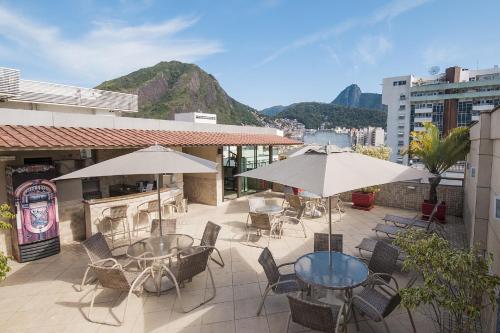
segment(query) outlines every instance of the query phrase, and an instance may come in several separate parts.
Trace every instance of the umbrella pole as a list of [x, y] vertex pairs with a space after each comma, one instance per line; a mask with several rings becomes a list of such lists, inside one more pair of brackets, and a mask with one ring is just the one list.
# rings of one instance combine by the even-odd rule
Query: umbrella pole
[[158, 208], [159, 226], [159, 231], [160, 237], [163, 235], [162, 230], [162, 225], [161, 206], [161, 202], [160, 183], [160, 174], [157, 174], [157, 192]]
[[328, 244], [329, 254], [329, 259], [330, 267], [332, 264], [332, 259], [331, 261], [332, 251], [331, 246], [332, 228], [332, 220], [331, 216], [332, 212], [331, 207], [331, 196], [329, 196], [328, 199], [328, 215], [329, 233], [329, 240]]

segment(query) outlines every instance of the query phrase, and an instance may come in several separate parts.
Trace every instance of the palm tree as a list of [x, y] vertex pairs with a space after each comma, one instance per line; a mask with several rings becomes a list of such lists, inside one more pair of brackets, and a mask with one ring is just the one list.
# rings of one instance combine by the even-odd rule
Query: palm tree
[[464, 160], [470, 148], [469, 127], [461, 127], [455, 128], [449, 132], [447, 136], [441, 137], [439, 129], [431, 122], [424, 123], [425, 131], [411, 133], [411, 141], [408, 148], [403, 152], [417, 157], [434, 177], [429, 178], [430, 187], [429, 196], [429, 203], [436, 204], [438, 200], [437, 195], [437, 187], [441, 181], [443, 173], [458, 162]]

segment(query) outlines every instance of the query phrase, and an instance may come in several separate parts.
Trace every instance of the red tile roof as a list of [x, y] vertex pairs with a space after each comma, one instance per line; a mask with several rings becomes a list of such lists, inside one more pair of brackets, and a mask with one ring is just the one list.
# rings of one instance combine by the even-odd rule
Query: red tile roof
[[65, 127], [0, 125], [0, 149], [9, 150], [56, 149], [103, 148], [135, 148], [148, 146], [156, 143], [167, 146], [249, 145], [287, 145], [300, 144], [300, 142], [276, 135], [271, 135], [240, 133], [200, 132], [155, 130], [125, 129], [99, 128]]

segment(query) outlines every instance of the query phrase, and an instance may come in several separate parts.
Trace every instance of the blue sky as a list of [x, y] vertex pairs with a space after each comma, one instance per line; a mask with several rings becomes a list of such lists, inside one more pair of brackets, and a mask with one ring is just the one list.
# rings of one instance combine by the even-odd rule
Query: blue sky
[[212, 0], [184, 1], [137, 0], [7, 1], [0, 0], [0, 66], [21, 69], [23, 78], [92, 87], [104, 81], [165, 60], [177, 60], [195, 63], [218, 79], [223, 88], [235, 99], [259, 109], [273, 105], [307, 101], [330, 102], [347, 84], [356, 83], [366, 92], [380, 92], [382, 77], [412, 73], [425, 75], [430, 66], [437, 65], [443, 68], [453, 65], [474, 68], [488, 68], [500, 63], [500, 40], [498, 36], [497, 15], [500, 10], [500, 1], [412, 0], [374, 1], [239, 0], [217, 1]]

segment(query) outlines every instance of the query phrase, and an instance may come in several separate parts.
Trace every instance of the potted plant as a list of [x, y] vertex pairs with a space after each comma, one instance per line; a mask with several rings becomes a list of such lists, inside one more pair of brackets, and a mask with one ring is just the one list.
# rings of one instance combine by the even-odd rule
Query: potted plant
[[[422, 213], [425, 217], [431, 215], [432, 210], [438, 201], [437, 188], [442, 179], [442, 174], [458, 162], [464, 160], [470, 148], [469, 128], [465, 127], [460, 127], [452, 129], [445, 137], [442, 137], [437, 126], [429, 122], [424, 123], [425, 131], [411, 132], [411, 140], [408, 148], [401, 153], [408, 154], [412, 157], [416, 157], [427, 169], [433, 176], [429, 178], [429, 182], [430, 186], [428, 199], [422, 203]], [[439, 220], [444, 221], [446, 216], [446, 204], [443, 200], [435, 216]]]
[[476, 248], [468, 249], [454, 249], [449, 242], [434, 233], [430, 234], [422, 230], [411, 230], [406, 233], [401, 234], [396, 238], [395, 243], [406, 254], [403, 263], [403, 270], [418, 272], [422, 277], [423, 281], [408, 288], [402, 289], [400, 293], [402, 304], [410, 309], [423, 305], [422, 310], [433, 320], [439, 332], [447, 332], [462, 333], [476, 332], [477, 325], [481, 319], [481, 313], [485, 314], [487, 309], [493, 310], [496, 303], [496, 288], [500, 283], [500, 277], [490, 274], [491, 255], [483, 255], [483, 252]]
[[[365, 210], [370, 210], [374, 207], [375, 199], [375, 194], [380, 191], [380, 186], [371, 186], [352, 192], [352, 196], [353, 208]], [[385, 160], [388, 160], [391, 152], [390, 148], [385, 146], [368, 146], [356, 145], [354, 151], [361, 154]]]
[[[11, 211], [9, 205], [5, 204], [0, 204], [0, 230], [6, 230], [11, 228], [11, 224], [7, 221], [15, 217], [15, 215]], [[6, 275], [10, 270], [10, 268], [8, 265], [8, 261], [11, 257], [6, 255], [0, 250], [0, 281], [4, 279]]]

